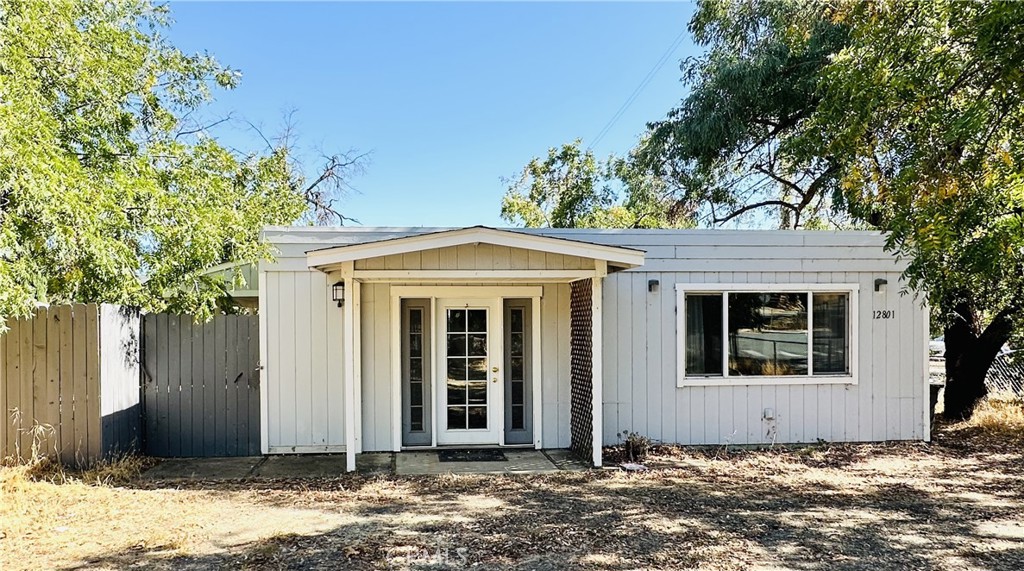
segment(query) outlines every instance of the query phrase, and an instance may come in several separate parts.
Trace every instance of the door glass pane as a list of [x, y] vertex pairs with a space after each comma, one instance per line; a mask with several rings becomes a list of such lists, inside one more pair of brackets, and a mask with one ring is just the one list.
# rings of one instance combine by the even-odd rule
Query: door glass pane
[[[523, 355], [523, 333], [513, 331], [510, 335], [510, 354], [514, 356], [519, 356]], [[513, 315], [520, 312], [512, 311]]]
[[413, 406], [410, 410], [410, 429], [413, 431], [422, 431], [424, 427], [423, 418], [423, 408], [420, 406]]
[[473, 356], [487, 356], [487, 337], [485, 333], [468, 334], [468, 355]]
[[485, 404], [487, 401], [487, 382], [473, 382], [468, 384], [468, 402], [471, 404]]
[[806, 375], [808, 362], [807, 347], [808, 338], [807, 305], [807, 292], [772, 292], [768, 293], [728, 293], [729, 355], [730, 375], [762, 375], [767, 376]]
[[511, 382], [511, 395], [512, 403], [516, 405], [522, 404], [525, 402], [524, 395], [524, 383], [520, 381], [521, 382]]
[[449, 357], [466, 355], [466, 334], [447, 334], [447, 354]]
[[460, 406], [449, 406], [447, 409], [447, 424], [449, 429], [466, 429], [466, 424], [467, 411], [466, 407]]
[[468, 327], [467, 331], [472, 332], [487, 332], [487, 310], [483, 309], [470, 309], [468, 312]]
[[511, 380], [516, 381], [520, 381], [524, 379], [524, 365], [522, 357], [514, 357], [510, 359], [511, 366], [510, 370]]
[[423, 392], [422, 383], [416, 382], [410, 384], [410, 403], [413, 407], [423, 405]]
[[466, 394], [467, 390], [466, 383], [462, 382], [449, 382], [447, 385], [447, 401], [449, 405], [466, 405]]
[[510, 327], [511, 331], [516, 332], [520, 332], [524, 330], [524, 325], [523, 321], [524, 313], [522, 309], [512, 309], [510, 317]]
[[474, 406], [469, 407], [468, 428], [473, 429], [487, 429], [487, 408], [484, 406]]
[[515, 430], [522, 430], [525, 426], [525, 407], [521, 405], [513, 405], [511, 411], [512, 415], [511, 422], [511, 428]]
[[486, 380], [488, 374], [486, 367], [487, 362], [486, 358], [471, 358], [466, 361], [467, 374], [469, 380]]
[[466, 331], [466, 314], [465, 310], [457, 309], [448, 309], [447, 324], [447, 331], [451, 332], [455, 331], [460, 332]]
[[449, 382], [456, 381], [465, 381], [467, 372], [464, 358], [448, 358], [448, 369], [447, 378]]

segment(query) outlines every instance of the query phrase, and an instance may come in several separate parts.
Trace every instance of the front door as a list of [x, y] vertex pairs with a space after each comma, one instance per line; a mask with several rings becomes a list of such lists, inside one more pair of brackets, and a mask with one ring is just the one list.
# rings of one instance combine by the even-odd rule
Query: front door
[[437, 443], [444, 445], [483, 444], [500, 444], [503, 426], [502, 378], [501, 300], [477, 300], [439, 299], [437, 310], [438, 332], [437, 336], [439, 361], [435, 378], [444, 383], [435, 392], [437, 403]]

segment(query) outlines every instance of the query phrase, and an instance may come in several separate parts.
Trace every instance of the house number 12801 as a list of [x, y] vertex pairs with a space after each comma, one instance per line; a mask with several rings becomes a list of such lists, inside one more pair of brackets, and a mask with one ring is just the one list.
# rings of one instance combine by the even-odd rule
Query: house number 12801
[[893, 319], [895, 316], [895, 310], [874, 310], [873, 313], [874, 319]]

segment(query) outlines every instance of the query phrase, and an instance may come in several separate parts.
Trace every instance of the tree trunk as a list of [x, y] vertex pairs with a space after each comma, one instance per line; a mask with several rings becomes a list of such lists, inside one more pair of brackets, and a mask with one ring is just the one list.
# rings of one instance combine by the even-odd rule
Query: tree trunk
[[981, 333], [978, 314], [970, 303], [960, 302], [952, 310], [955, 319], [945, 328], [945, 346], [946, 382], [944, 401], [944, 415], [948, 418], [960, 420], [969, 418], [980, 400], [987, 395], [985, 380], [987, 373], [999, 351], [1008, 340], [1012, 331], [1011, 323], [1012, 309], [1008, 308], [1000, 312]]

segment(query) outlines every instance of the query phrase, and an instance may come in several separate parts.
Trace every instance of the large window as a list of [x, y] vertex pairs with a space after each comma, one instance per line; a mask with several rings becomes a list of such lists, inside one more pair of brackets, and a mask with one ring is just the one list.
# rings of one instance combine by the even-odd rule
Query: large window
[[679, 284], [677, 288], [679, 297], [681, 346], [680, 384], [748, 383], [755, 380], [806, 382], [852, 382], [851, 341], [853, 334], [851, 314], [857, 286], [802, 286], [734, 286], [708, 291], [704, 286]]

